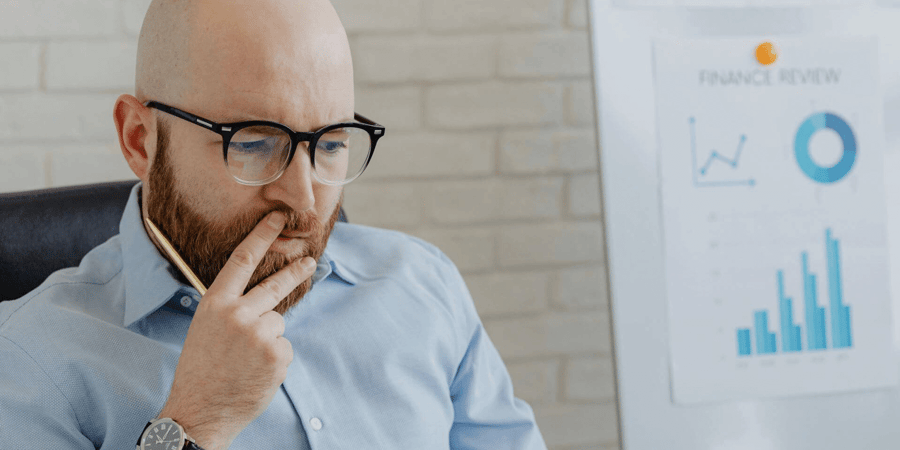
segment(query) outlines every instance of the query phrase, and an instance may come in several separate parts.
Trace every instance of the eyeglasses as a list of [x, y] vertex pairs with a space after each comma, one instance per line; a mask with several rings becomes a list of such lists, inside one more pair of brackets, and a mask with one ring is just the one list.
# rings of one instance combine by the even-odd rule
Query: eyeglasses
[[147, 101], [144, 105], [172, 115], [217, 133], [223, 137], [223, 155], [227, 169], [239, 184], [255, 186], [265, 185], [278, 179], [290, 164], [300, 143], [308, 142], [309, 155], [313, 174], [320, 183], [331, 185], [343, 185], [355, 180], [365, 169], [371, 160], [377, 140], [384, 135], [385, 128], [359, 114], [355, 114], [354, 122], [329, 125], [314, 132], [296, 132], [279, 123], [267, 121], [247, 121], [221, 124], [155, 101]]

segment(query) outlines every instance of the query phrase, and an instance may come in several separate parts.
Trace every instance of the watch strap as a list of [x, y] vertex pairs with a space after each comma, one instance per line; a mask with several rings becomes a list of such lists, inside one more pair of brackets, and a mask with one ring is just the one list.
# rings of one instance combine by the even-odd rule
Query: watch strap
[[204, 449], [192, 441], [188, 440], [186, 440], [184, 445], [183, 450], [204, 450]]

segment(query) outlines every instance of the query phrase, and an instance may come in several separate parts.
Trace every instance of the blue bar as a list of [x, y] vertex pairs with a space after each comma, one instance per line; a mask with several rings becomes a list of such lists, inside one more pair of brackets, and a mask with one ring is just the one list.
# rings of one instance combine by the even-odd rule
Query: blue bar
[[[815, 325], [817, 329], [816, 333], [817, 337], [816, 349], [827, 349], [826, 335], [826, 331], [825, 308], [818, 307], [816, 311], [816, 320]], [[811, 276], [812, 278], [814, 296], [816, 291], [815, 276]]]
[[809, 273], [808, 256], [807, 252], [801, 252], [801, 259], [804, 283], [805, 309], [805, 313], [807, 325], [808, 345], [808, 349], [813, 350], [827, 349], [824, 312], [824, 308], [819, 307], [817, 301], [817, 291], [816, 276]]
[[754, 313], [754, 326], [755, 330], [757, 354], [764, 354], [768, 352], [767, 335], [768, 333], [766, 324], [767, 320], [765, 311], [759, 311]]
[[737, 329], [738, 356], [748, 356], [752, 354], [751, 346], [751, 342], [750, 329]]
[[845, 333], [844, 337], [845, 341], [845, 348], [849, 348], [852, 347], [852, 335], [850, 325], [850, 306], [843, 306], [843, 312], [842, 317], [843, 321], [842, 328]]
[[844, 304], [843, 299], [842, 278], [841, 273], [839, 241], [832, 237], [831, 228], [826, 229], [826, 247], [828, 259], [829, 279], [829, 288], [831, 315], [831, 320], [834, 348], [845, 348], [850, 347], [852, 343], [849, 316], [849, 307]]
[[801, 346], [799, 340], [799, 327], [796, 327], [793, 322], [793, 314], [792, 299], [785, 297], [784, 280], [784, 274], [782, 270], [778, 270], [776, 274], [779, 299], [780, 316], [780, 320], [782, 339], [782, 347], [784, 352], [792, 352], [801, 351]]
[[776, 347], [775, 334], [768, 331], [768, 314], [766, 310], [754, 312], [754, 318], [756, 335], [757, 349], [757, 354], [769, 354], [774, 353], [777, 351]]
[[801, 253], [802, 277], [804, 288], [804, 303], [805, 319], [807, 327], [807, 340], [809, 350], [817, 349], [818, 337], [817, 339], [816, 314], [817, 306], [815, 301], [814, 284], [810, 278], [808, 263], [808, 255], [805, 251]]
[[831, 229], [826, 229], [826, 249], [828, 272], [828, 281], [831, 316], [832, 342], [833, 348], [841, 348], [845, 345], [843, 341], [844, 335], [842, 329], [843, 315], [838, 270], [836, 264], [836, 241], [832, 240]]

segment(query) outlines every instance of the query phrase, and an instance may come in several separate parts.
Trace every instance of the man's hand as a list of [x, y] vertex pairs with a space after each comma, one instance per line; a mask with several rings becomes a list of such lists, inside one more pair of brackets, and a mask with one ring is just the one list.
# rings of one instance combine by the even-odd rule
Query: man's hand
[[243, 293], [255, 269], [284, 226], [284, 215], [276, 211], [263, 219], [235, 250], [199, 304], [188, 331], [175, 373], [170, 395], [159, 417], [172, 417], [202, 447], [207, 450], [226, 449], [240, 432], [266, 409], [287, 374], [287, 369], [293, 358], [292, 345], [283, 335], [285, 326], [283, 317], [272, 309], [315, 271], [315, 261], [308, 257], [295, 261], [264, 280], [245, 295]]

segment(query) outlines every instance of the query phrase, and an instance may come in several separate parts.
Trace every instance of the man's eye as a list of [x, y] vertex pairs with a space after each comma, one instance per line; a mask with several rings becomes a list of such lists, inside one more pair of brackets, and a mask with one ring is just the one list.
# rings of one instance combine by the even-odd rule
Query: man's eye
[[332, 153], [336, 152], [346, 147], [345, 142], [341, 141], [326, 141], [324, 142], [319, 142], [317, 147], [321, 150]]
[[264, 140], [250, 141], [234, 143], [237, 147], [239, 151], [250, 153], [260, 152], [268, 150], [269, 144], [268, 140], [266, 139]]

